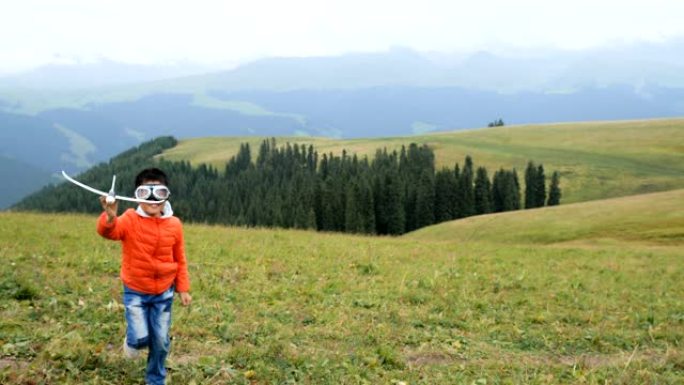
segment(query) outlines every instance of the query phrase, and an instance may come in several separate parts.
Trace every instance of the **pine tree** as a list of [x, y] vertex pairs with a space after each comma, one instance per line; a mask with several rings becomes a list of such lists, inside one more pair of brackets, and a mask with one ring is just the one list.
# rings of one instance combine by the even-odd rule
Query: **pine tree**
[[329, 165], [328, 158], [327, 154], [324, 153], [322, 157], [320, 168], [319, 172], [322, 179], [326, 179], [328, 177], [329, 171]]
[[452, 219], [456, 219], [461, 218], [465, 216], [462, 211], [462, 205], [461, 201], [463, 193], [460, 189], [460, 168], [458, 163], [456, 163], [454, 169], [454, 175], [453, 200], [451, 204]]
[[434, 174], [427, 169], [422, 172], [416, 192], [416, 203], [415, 208], [416, 212], [415, 216], [416, 220], [416, 228], [419, 228], [431, 225], [435, 223], [434, 210], [435, 195], [434, 182]]
[[376, 222], [374, 205], [373, 192], [371, 186], [366, 177], [363, 177], [360, 184], [359, 209], [362, 220], [362, 232], [366, 234], [376, 234]]
[[560, 205], [561, 191], [559, 184], [560, 182], [560, 177], [558, 172], [554, 171], [552, 175], [551, 183], [549, 188], [549, 192], [547, 205], [551, 206]]
[[238, 154], [230, 159], [225, 169], [225, 177], [228, 178], [236, 177], [238, 175], [242, 172], [247, 170], [252, 167], [251, 158], [251, 154], [250, 147], [248, 143], [240, 144], [240, 148]]
[[261, 144], [259, 149], [259, 153], [257, 157], [257, 168], [262, 168], [267, 161], [268, 161], [271, 151], [270, 143], [268, 139], [264, 140], [263, 140]]
[[404, 202], [405, 222], [405, 231], [408, 232], [412, 231], [418, 228], [416, 216], [416, 198], [417, 194], [415, 186], [416, 181], [412, 181], [404, 184], [405, 193], [404, 191], [405, 198]]
[[363, 233], [363, 219], [361, 215], [360, 204], [359, 200], [360, 196], [360, 189], [358, 185], [355, 181], [348, 184], [346, 196], [345, 215], [345, 231], [351, 233]]
[[374, 208], [373, 206], [376, 224], [375, 232], [379, 234], [387, 234], [387, 210], [386, 203], [383, 198], [386, 192], [385, 191], [384, 179], [380, 172], [375, 172], [373, 176], [372, 192], [373, 196]]
[[492, 208], [493, 212], [501, 212], [505, 211], [506, 192], [505, 183], [506, 173], [503, 169], [499, 169], [501, 170], [496, 171], [493, 177], [492, 186]]
[[538, 207], [537, 202], [537, 190], [538, 185], [537, 180], [537, 169], [532, 161], [529, 161], [525, 171], [525, 191], [524, 195], [525, 209], [529, 209], [533, 208]]
[[403, 234], [406, 230], [406, 218], [404, 208], [404, 188], [397, 170], [395, 171], [390, 171], [385, 178], [386, 192], [385, 197], [387, 209], [387, 233], [393, 235], [398, 235]]
[[336, 225], [336, 214], [335, 212], [336, 208], [335, 196], [330, 185], [326, 180], [321, 185], [321, 211], [319, 215], [318, 229], [325, 231], [335, 231], [339, 230]]
[[475, 211], [475, 215], [484, 214], [491, 212], [491, 186], [488, 178], [486, 169], [483, 167], [478, 167], [476, 174], [474, 191]]
[[543, 164], [540, 164], [537, 169], [535, 183], [535, 201], [536, 207], [544, 207], [546, 200], [546, 180], [544, 172]]
[[473, 182], [474, 178], [474, 174], [472, 158], [470, 156], [466, 156], [464, 166], [461, 172], [458, 184], [458, 189], [459, 195], [458, 200], [459, 204], [459, 208], [458, 212], [460, 213], [461, 217], [465, 217], [473, 215], [475, 211], [474, 190]]
[[450, 179], [454, 180], [452, 171], [446, 168], [445, 169], [438, 171], [435, 177], [435, 201], [434, 205], [435, 211], [434, 218], [435, 216], [435, 224], [453, 219], [452, 207], [452, 203], [455, 199], [454, 195], [455, 191], [452, 190], [453, 185], [450, 181]]
[[495, 173], [492, 185], [492, 207], [494, 212], [499, 212], [517, 210], [520, 208], [520, 200], [519, 183], [515, 169], [511, 171], [501, 169]]
[[518, 210], [521, 208], [520, 205], [521, 198], [520, 193], [520, 185], [516, 169], [514, 168], [510, 173], [511, 177], [510, 178], [511, 180], [509, 189], [512, 197], [511, 202], [511, 210]]

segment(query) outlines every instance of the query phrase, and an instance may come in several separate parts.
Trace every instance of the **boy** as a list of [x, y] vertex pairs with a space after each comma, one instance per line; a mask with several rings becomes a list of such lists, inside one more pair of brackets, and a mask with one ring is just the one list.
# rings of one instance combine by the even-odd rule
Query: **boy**
[[178, 218], [174, 217], [168, 198], [170, 194], [165, 173], [157, 168], [149, 168], [141, 171], [136, 177], [135, 197], [139, 199], [160, 201], [158, 204], [140, 203], [136, 210], [129, 209], [117, 218], [118, 203], [107, 204], [104, 196], [100, 200], [104, 211], [98, 219], [97, 228], [98, 233], [105, 238], [122, 242], [122, 261], [120, 277], [123, 282], [123, 298], [127, 328], [123, 349], [126, 358], [137, 358], [143, 348], [149, 348], [145, 378], [147, 383], [153, 385], [164, 384], [166, 375], [164, 363], [170, 347], [169, 331], [174, 290], [178, 292], [183, 306], [188, 306], [192, 299], [189, 293], [190, 288], [184, 246], [182, 224]]

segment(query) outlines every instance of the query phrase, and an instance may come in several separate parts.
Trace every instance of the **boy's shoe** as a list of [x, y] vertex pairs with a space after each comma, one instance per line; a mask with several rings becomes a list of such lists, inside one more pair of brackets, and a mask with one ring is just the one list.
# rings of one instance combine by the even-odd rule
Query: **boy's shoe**
[[125, 336], [123, 344], [123, 349], [124, 357], [130, 359], [135, 359], [139, 358], [141, 353], [139, 349], [136, 349], [131, 347], [127, 344], [127, 340]]

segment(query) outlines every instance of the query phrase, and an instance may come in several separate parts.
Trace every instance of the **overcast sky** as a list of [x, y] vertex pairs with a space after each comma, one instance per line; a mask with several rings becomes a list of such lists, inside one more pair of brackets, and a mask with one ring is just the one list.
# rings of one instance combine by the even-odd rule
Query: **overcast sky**
[[196, 62], [216, 66], [224, 66], [269, 56], [298, 56], [327, 55], [355, 52], [382, 51], [394, 46], [408, 47], [421, 51], [458, 52], [510, 48], [548, 48], [577, 49], [642, 41], [657, 42], [684, 35], [684, 0], [515, 0], [464, 1], [448, 0], [335, 0], [274, 0], [220, 1], [198, 0], [4, 0], [0, 6], [0, 74], [54, 62], [90, 61], [102, 58], [131, 63], [166, 64], [182, 61]]

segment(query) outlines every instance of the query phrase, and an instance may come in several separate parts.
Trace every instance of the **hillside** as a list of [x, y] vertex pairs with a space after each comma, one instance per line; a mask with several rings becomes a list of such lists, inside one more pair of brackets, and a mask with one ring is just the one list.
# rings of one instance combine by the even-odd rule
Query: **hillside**
[[[607, 378], [618, 383], [677, 383], [684, 359], [677, 347], [684, 337], [681, 271], [683, 190], [661, 194], [511, 213], [493, 222], [486, 217], [456, 222], [400, 238], [366, 237], [298, 231], [186, 225], [186, 242], [194, 301], [191, 308], [174, 307], [172, 352], [168, 361], [172, 383], [235, 384], [305, 383], [326, 384], [387, 383], [536, 383], [541, 379], [549, 383], [603, 384]], [[144, 363], [124, 361], [120, 351], [124, 323], [118, 276], [120, 246], [95, 234], [95, 216], [9, 213], [0, 213], [0, 346], [0, 383], [138, 383]], [[625, 242], [595, 242], [602, 235]], [[572, 233], [573, 237], [556, 236], [560, 230]], [[568, 230], [560, 220], [574, 224]], [[434, 231], [445, 228], [451, 236]]]
[[0, 154], [0, 180], [7, 182], [0, 185], [0, 210], [5, 208], [18, 201], [23, 197], [36, 190], [49, 182], [54, 182], [55, 180], [51, 175], [29, 164], [2, 156]]
[[[552, 170], [560, 171], [564, 203], [569, 203], [674, 189], [684, 187], [684, 119], [660, 119], [637, 121], [569, 123], [561, 124], [512, 126], [401, 137], [343, 140], [289, 137], [279, 139], [280, 143], [287, 141], [314, 144], [318, 151], [340, 153], [344, 148], [349, 152], [372, 157], [376, 149], [386, 147], [391, 150], [413, 142], [428, 144], [434, 149], [438, 166], [452, 166], [457, 162], [462, 163], [466, 154], [472, 155], [476, 166], [483, 165], [489, 170], [514, 167], [522, 174], [529, 159], [543, 164], [549, 177]], [[255, 155], [262, 137], [212, 137], [182, 140], [177, 147], [166, 151], [161, 156], [170, 160], [190, 160], [193, 164], [208, 163], [222, 170], [227, 160], [237, 153], [240, 143], [249, 142]]]
[[659, 245], [684, 245], [684, 189], [671, 191], [646, 194], [620, 198], [564, 205], [546, 208], [477, 216], [427, 227], [405, 235], [403, 238], [419, 241], [480, 242], [515, 244], [592, 244], [624, 242], [638, 242]]

